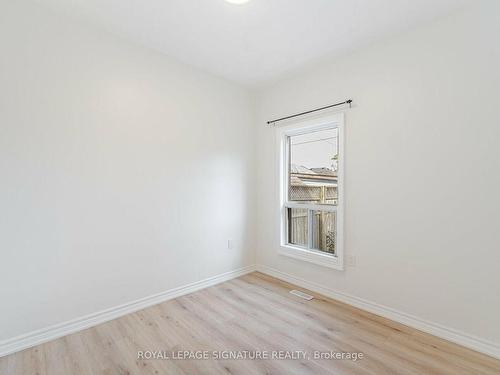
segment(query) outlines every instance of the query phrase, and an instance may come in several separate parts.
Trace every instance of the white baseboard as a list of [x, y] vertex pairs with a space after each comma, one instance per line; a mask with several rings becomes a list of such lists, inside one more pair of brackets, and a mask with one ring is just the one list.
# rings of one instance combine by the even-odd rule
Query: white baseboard
[[256, 265], [257, 272], [258, 271], [328, 297], [400, 323], [427, 333], [496, 358], [500, 359], [500, 344], [479, 338], [420, 318], [373, 302], [331, 289], [319, 284], [305, 280], [264, 265]]
[[76, 332], [123, 316], [180, 296], [188, 294], [196, 291], [246, 274], [256, 270], [254, 265], [231, 271], [193, 283], [150, 296], [115, 307], [42, 329], [38, 330], [0, 342], [0, 357], [32, 347]]
[[500, 345], [496, 343], [473, 336], [396, 310], [376, 303], [328, 288], [316, 283], [308, 281], [263, 265], [250, 266], [228, 272], [180, 287], [82, 317], [35, 331], [0, 342], [0, 357], [38, 345], [120, 317], [162, 302], [253, 272], [258, 271], [361, 309], [392, 320], [477, 351], [500, 359]]

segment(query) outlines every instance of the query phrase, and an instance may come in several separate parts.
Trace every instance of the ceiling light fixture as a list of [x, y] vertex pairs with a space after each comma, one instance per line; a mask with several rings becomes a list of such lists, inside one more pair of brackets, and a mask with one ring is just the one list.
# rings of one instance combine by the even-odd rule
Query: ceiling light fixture
[[244, 4], [250, 1], [251, 0], [224, 0], [227, 2], [232, 4], [236, 4], [239, 5]]

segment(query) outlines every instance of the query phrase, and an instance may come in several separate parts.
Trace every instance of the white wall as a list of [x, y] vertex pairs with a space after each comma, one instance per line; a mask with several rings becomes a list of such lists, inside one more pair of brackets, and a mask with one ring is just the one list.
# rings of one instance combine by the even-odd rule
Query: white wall
[[[254, 153], [253, 140], [253, 102], [244, 90], [222, 80], [172, 61], [161, 55], [60, 16], [35, 5], [16, 0], [2, 2], [0, 18], [0, 341], [9, 338], [228, 271], [253, 263], [252, 225]], [[227, 250], [228, 238], [235, 240], [235, 249]]]
[[[258, 156], [258, 262], [291, 275], [361, 298], [500, 344], [500, 271], [500, 198], [500, 110], [500, 6], [497, 2], [489, 7], [483, 3], [391, 40], [371, 47], [333, 63], [324, 62], [296, 77], [284, 80], [262, 91], [257, 102]], [[347, 99], [354, 98], [355, 108], [346, 112], [346, 198], [345, 237], [346, 255], [357, 256], [357, 265], [341, 272], [278, 255], [279, 233], [277, 218], [279, 209], [274, 130], [265, 124], [267, 120]]]

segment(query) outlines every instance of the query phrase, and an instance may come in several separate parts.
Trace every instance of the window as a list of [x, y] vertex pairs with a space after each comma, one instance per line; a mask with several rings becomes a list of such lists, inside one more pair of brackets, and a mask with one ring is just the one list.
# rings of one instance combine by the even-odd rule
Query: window
[[278, 129], [280, 157], [281, 193], [281, 254], [337, 269], [343, 269], [343, 130], [343, 115], [339, 114], [314, 120], [299, 123]]

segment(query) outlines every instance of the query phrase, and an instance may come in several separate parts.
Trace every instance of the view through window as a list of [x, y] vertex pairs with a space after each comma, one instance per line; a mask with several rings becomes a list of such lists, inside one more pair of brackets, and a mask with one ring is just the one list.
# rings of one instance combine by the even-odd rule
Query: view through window
[[336, 207], [338, 203], [338, 180], [339, 136], [337, 127], [325, 130], [313, 131], [301, 134], [287, 136], [287, 159], [288, 163], [287, 184], [288, 188], [286, 205], [287, 235], [288, 244], [326, 253], [332, 255], [336, 255], [337, 214]]

